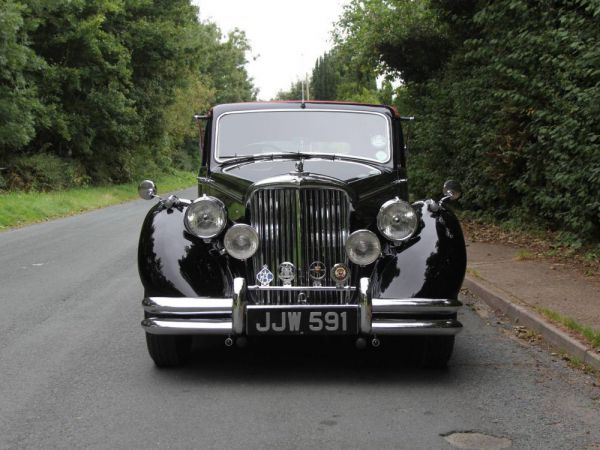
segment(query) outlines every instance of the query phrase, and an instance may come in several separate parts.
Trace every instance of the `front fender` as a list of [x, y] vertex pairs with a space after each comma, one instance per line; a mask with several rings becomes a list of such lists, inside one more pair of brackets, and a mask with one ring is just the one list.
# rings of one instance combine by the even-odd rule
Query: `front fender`
[[186, 204], [167, 209], [159, 203], [150, 210], [145, 219], [141, 231], [138, 249], [138, 268], [141, 280], [145, 290], [145, 296], [186, 297], [231, 297], [232, 276], [227, 267], [226, 258], [220, 255], [213, 245], [191, 236], [185, 229], [183, 222]]
[[466, 272], [466, 251], [464, 237], [459, 223], [455, 215], [449, 210], [442, 207], [435, 211], [430, 211], [429, 206], [432, 201], [414, 203], [415, 209], [420, 210], [421, 222], [420, 232], [399, 248], [396, 254], [387, 254], [379, 260], [371, 277], [374, 298], [436, 298], [457, 299]]

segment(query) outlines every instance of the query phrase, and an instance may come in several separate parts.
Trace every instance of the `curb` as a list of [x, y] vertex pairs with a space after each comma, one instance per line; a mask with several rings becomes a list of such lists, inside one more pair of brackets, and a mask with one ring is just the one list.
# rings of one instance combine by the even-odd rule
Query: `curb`
[[475, 279], [470, 276], [466, 276], [462, 286], [467, 289], [486, 303], [493, 309], [500, 312], [515, 322], [533, 330], [541, 335], [543, 339], [553, 347], [574, 357], [597, 370], [600, 370], [600, 355], [592, 350], [590, 348], [546, 320], [543, 317], [523, 306], [516, 304], [508, 299], [505, 293], [503, 293], [479, 279]]

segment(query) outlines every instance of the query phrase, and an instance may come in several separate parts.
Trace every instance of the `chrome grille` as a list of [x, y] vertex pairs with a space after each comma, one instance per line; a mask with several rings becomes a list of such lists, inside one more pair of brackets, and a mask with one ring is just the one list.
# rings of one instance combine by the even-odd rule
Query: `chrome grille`
[[[321, 261], [326, 267], [326, 276], [322, 281], [322, 286], [333, 286], [329, 273], [332, 266], [340, 262], [348, 264], [344, 246], [349, 233], [350, 206], [347, 194], [339, 189], [309, 188], [267, 188], [255, 192], [250, 199], [249, 208], [251, 216], [251, 224], [257, 229], [260, 239], [260, 247], [252, 262], [252, 272], [248, 275], [252, 277], [266, 264], [276, 277], [271, 285], [282, 285], [277, 275], [279, 265], [287, 260], [296, 266], [297, 272], [293, 285], [300, 286], [311, 286], [313, 282], [308, 275], [309, 265], [315, 261]], [[255, 302], [261, 304], [298, 304], [298, 292], [266, 292], [253, 292]], [[309, 304], [339, 304], [348, 303], [351, 299], [351, 294], [343, 292], [305, 292]], [[257, 284], [254, 278], [249, 280], [249, 284]]]

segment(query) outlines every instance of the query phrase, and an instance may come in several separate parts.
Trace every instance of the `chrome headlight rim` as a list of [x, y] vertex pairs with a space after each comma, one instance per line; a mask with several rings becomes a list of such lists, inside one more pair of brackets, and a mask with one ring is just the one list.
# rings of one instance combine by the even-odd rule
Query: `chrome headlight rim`
[[[223, 240], [223, 244], [228, 254], [232, 257], [241, 261], [244, 261], [254, 256], [258, 250], [260, 246], [260, 239], [258, 233], [255, 228], [247, 224], [240, 223], [234, 225], [228, 229], [225, 233]], [[240, 257], [239, 254], [234, 254], [237, 252], [232, 252], [229, 243], [232, 238], [232, 234], [240, 231], [244, 231], [248, 232], [254, 240], [255, 244], [254, 249], [252, 253], [245, 257]]]
[[[184, 225], [187, 231], [194, 236], [204, 239], [213, 239], [221, 234], [227, 225], [227, 211], [223, 202], [217, 198], [212, 196], [207, 196], [206, 194], [198, 198], [191, 203], [186, 210], [184, 216]], [[202, 234], [195, 231], [190, 223], [189, 214], [197, 209], [199, 204], [204, 202], [211, 202], [217, 205], [220, 210], [222, 222], [218, 230], [213, 233]]]
[[[416, 211], [411, 204], [397, 197], [396, 198], [386, 201], [381, 207], [377, 215], [377, 227], [382, 236], [394, 243], [401, 243], [406, 241], [413, 237], [417, 231], [419, 222], [419, 218]], [[401, 237], [391, 235], [386, 233], [384, 225], [382, 223], [385, 215], [393, 205], [402, 205], [413, 213], [414, 220], [414, 224], [411, 224], [411, 232]]]
[[[376, 234], [369, 230], [365, 229], [360, 229], [351, 233], [348, 237], [345, 244], [345, 248], [346, 254], [352, 263], [356, 264], [362, 267], [364, 267], [374, 263], [381, 255], [381, 244], [380, 240]], [[352, 243], [361, 235], [368, 236], [371, 242], [375, 247], [377, 251], [373, 253], [373, 257], [369, 260], [358, 260], [353, 257], [353, 252]]]

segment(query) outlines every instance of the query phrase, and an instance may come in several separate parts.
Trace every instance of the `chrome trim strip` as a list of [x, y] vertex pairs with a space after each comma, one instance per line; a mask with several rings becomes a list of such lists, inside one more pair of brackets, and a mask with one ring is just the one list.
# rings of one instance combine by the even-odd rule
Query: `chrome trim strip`
[[231, 319], [175, 319], [147, 318], [140, 323], [147, 333], [160, 335], [227, 335], [232, 334], [232, 329], [233, 325]]
[[244, 203], [244, 198], [243, 194], [227, 188], [222, 186], [213, 179], [211, 183], [203, 183], [203, 186], [217, 191], [230, 197], [239, 203]]
[[345, 304], [346, 305], [328, 305], [324, 304], [318, 305], [294, 304], [292, 305], [248, 305], [246, 310], [258, 310], [275, 311], [298, 310], [296, 309], [314, 311], [325, 310], [329, 311], [330, 310], [356, 310], [359, 308], [358, 305]]
[[177, 297], [150, 297], [143, 299], [142, 304], [144, 311], [151, 314], [181, 314], [185, 315], [202, 314], [212, 314], [223, 313], [230, 314], [232, 309], [232, 299], [228, 298], [199, 298]]
[[438, 299], [418, 298], [396, 299], [384, 299], [374, 298], [372, 301], [372, 310], [374, 314], [381, 313], [443, 313], [455, 313], [463, 305], [460, 301], [453, 299]]
[[393, 186], [406, 182], [405, 178], [400, 180], [394, 180], [392, 183], [384, 185], [379, 188], [365, 194], [361, 195], [361, 200], [369, 199], [373, 197], [375, 197], [388, 190]]
[[351, 292], [356, 291], [356, 287], [352, 286], [344, 286], [340, 287], [334, 286], [265, 286], [253, 285], [247, 287], [248, 290], [253, 291], [311, 291], [316, 292], [321, 291], [332, 292]]
[[377, 335], [416, 335], [425, 336], [448, 335], [457, 335], [462, 329], [462, 324], [455, 319], [447, 320], [436, 320], [387, 319], [383, 320], [375, 320], [372, 325], [372, 334]]
[[[305, 267], [302, 248], [304, 234], [302, 226], [302, 206], [300, 190], [295, 190], [294, 193], [295, 210], [296, 214], [291, 218], [296, 221], [293, 227], [293, 233], [291, 245], [293, 248], [293, 256], [297, 271], [301, 271], [297, 275], [298, 277], [302, 277]], [[282, 211], [284, 216], [287, 214], [284, 208]], [[308, 277], [306, 277], [306, 282], [308, 282]]]
[[244, 330], [246, 299], [246, 283], [244, 278], [238, 277], [234, 279], [232, 306], [231, 316], [232, 318], [232, 329], [235, 334], [243, 334]]
[[[236, 160], [233, 158], [228, 158], [224, 159], [220, 158], [218, 154], [219, 148], [218, 144], [219, 134], [219, 123], [222, 118], [227, 116], [236, 114], [259, 113], [288, 112], [304, 113], [311, 112], [326, 112], [337, 113], [360, 114], [377, 115], [383, 117], [386, 122], [386, 127], [388, 147], [388, 158], [385, 162], [374, 159], [357, 156], [351, 156], [351, 158], [373, 162], [380, 164], [388, 164], [392, 158], [393, 148], [394, 149], [391, 128], [391, 118], [385, 114], [379, 112], [358, 110], [314, 109], [258, 109], [256, 110], [234, 111], [226, 112], [218, 116], [215, 124], [214, 143], [214, 149], [213, 158], [219, 163]], [[318, 153], [304, 152], [314, 156], [325, 155], [330, 157], [336, 153]], [[288, 154], [286, 153], [279, 153], [275, 152], [275, 154]]]
[[246, 204], [253, 200], [253, 196], [264, 190], [272, 191], [285, 190], [335, 190], [342, 191], [345, 195], [347, 200], [351, 205], [354, 200], [349, 193], [349, 187], [347, 183], [334, 178], [319, 174], [304, 173], [302, 174], [290, 174], [267, 178], [252, 184], [247, 190], [246, 195]]
[[359, 299], [360, 311], [360, 331], [365, 334], [370, 334], [372, 330], [372, 308], [370, 286], [370, 279], [365, 277], [360, 279], [360, 295]]

